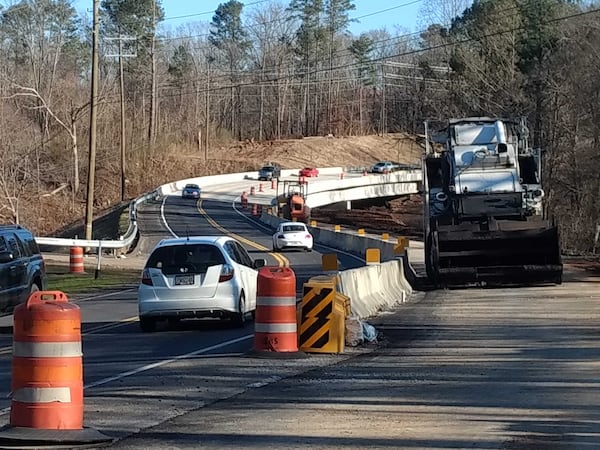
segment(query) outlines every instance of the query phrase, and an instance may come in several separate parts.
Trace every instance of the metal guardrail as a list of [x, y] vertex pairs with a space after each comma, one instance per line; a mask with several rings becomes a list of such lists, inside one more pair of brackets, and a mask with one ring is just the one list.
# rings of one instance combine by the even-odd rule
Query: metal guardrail
[[129, 248], [133, 243], [138, 233], [137, 218], [137, 209], [138, 205], [148, 200], [156, 197], [157, 191], [155, 190], [131, 201], [129, 207], [129, 225], [125, 234], [118, 240], [97, 240], [75, 239], [64, 238], [38, 237], [34, 238], [39, 245], [63, 247], [76, 247], [97, 248], [99, 254], [102, 249], [118, 249]]

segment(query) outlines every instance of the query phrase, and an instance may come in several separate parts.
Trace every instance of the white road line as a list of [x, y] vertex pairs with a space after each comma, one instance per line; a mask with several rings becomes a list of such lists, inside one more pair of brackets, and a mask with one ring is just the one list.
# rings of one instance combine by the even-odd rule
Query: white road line
[[[134, 375], [182, 360], [197, 356], [211, 351], [220, 348], [250, 339], [254, 337], [254, 333], [249, 335], [244, 336], [218, 344], [164, 360], [136, 368], [132, 370], [120, 373], [116, 375], [102, 379], [84, 386], [84, 389], [89, 389], [110, 383]], [[10, 413], [11, 407], [0, 410], [0, 416]]]
[[209, 352], [213, 350], [231, 345], [240, 342], [253, 338], [254, 338], [254, 333], [249, 335], [244, 336], [228, 341], [181, 355], [175, 356], [175, 357], [149, 364], [135, 369], [102, 379], [84, 386], [84, 389], [88, 389], [96, 387], [134, 375], [156, 368], [181, 360], [185, 359]]
[[135, 291], [138, 288], [128, 288], [130, 289], [125, 289], [107, 293], [83, 297], [75, 300], [77, 301], [83, 301], [99, 299], [127, 292]]
[[167, 229], [173, 237], [178, 238], [178, 236], [171, 228], [168, 224], [164, 213], [164, 209], [166, 201], [167, 197], [169, 196], [165, 196], [162, 201], [160, 210], [161, 212], [161, 219], [163, 223]]

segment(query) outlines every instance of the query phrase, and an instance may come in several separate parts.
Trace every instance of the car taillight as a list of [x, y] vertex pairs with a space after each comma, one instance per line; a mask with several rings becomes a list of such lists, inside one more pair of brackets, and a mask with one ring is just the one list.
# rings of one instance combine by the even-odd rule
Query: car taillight
[[223, 282], [231, 280], [234, 276], [234, 268], [231, 266], [227, 264], [223, 264], [221, 270], [219, 278], [219, 282]]
[[144, 269], [142, 273], [142, 276], [141, 283], [145, 285], [152, 286], [153, 286], [153, 283], [148, 269]]
[[312, 236], [309, 234], [308, 234], [304, 237], [307, 239], [312, 239]]

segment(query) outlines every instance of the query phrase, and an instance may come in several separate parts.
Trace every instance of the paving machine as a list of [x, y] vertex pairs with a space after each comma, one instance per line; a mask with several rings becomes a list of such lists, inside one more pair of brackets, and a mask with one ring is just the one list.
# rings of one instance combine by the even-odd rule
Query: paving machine
[[[307, 184], [299, 181], [283, 181], [281, 183], [283, 187], [281, 194], [277, 196], [278, 202], [278, 210], [283, 218], [290, 220], [294, 220], [305, 223], [309, 223], [310, 217], [310, 209], [306, 204]], [[279, 191], [279, 181], [278, 183], [278, 193]]]
[[443, 130], [431, 133], [429, 123], [425, 123], [427, 146], [423, 161], [425, 261], [428, 277], [437, 286], [491, 285], [561, 283], [562, 269], [558, 228], [543, 218], [543, 204], [544, 192], [541, 186], [541, 151], [530, 149], [528, 142], [528, 131], [525, 119], [510, 120], [484, 117], [450, 119]]

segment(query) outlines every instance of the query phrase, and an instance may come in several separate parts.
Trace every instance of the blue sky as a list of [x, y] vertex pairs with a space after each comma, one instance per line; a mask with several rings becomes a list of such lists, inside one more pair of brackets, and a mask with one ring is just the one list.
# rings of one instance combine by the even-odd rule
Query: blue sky
[[[418, 29], [417, 21], [419, 10], [424, 0], [354, 0], [356, 9], [350, 13], [352, 18], [360, 17], [360, 23], [351, 23], [350, 30], [353, 34], [357, 35], [364, 31], [385, 27], [390, 31], [394, 31], [397, 24], [407, 31], [414, 31]], [[228, 0], [202, 0], [198, 1], [184, 0], [162, 0], [166, 18], [165, 25], [175, 28], [179, 25], [188, 22], [210, 22], [215, 11], [220, 4]], [[93, 4], [93, 0], [75, 0], [73, 4], [81, 13], [87, 10], [90, 17]], [[248, 8], [260, 8], [262, 3], [267, 4], [269, 0], [239, 0]], [[288, 0], [281, 0], [285, 4], [289, 4]]]

